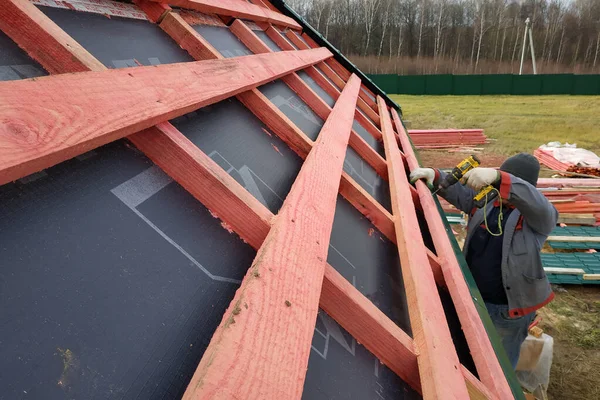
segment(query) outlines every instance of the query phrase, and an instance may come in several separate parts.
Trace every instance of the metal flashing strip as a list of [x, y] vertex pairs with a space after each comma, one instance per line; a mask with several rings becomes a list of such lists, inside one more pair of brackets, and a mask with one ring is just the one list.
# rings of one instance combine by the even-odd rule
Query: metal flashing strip
[[122, 3], [109, 0], [30, 0], [30, 2], [38, 6], [46, 6], [56, 8], [68, 9], [105, 15], [109, 17], [112, 16], [143, 20], [148, 20], [146, 14], [136, 6], [132, 4]]

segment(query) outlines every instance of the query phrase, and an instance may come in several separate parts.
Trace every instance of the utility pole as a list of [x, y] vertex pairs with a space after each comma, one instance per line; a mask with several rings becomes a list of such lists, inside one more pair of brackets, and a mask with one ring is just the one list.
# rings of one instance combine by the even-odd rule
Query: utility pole
[[532, 62], [533, 70], [533, 74], [537, 76], [537, 70], [535, 56], [533, 39], [532, 32], [531, 21], [529, 17], [525, 21], [526, 26], [525, 28], [523, 42], [520, 66], [519, 75], [523, 75], [523, 68], [525, 55], [527, 44], [527, 38], [529, 38], [529, 43], [531, 51]]

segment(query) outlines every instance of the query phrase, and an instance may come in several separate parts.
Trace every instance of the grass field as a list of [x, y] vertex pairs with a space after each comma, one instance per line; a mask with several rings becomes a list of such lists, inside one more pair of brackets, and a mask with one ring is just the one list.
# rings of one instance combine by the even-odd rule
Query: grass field
[[600, 96], [423, 96], [394, 95], [390, 96], [402, 107], [404, 117], [410, 129], [459, 128], [484, 128], [487, 136], [498, 141], [489, 145], [486, 151], [501, 155], [511, 155], [521, 151], [531, 152], [540, 145], [552, 141], [575, 143], [580, 147], [586, 148], [600, 154]]
[[[574, 143], [600, 154], [600, 97], [558, 96], [401, 96], [391, 96], [402, 106], [404, 117], [410, 129], [453, 128], [483, 128], [487, 136], [497, 140], [484, 146], [484, 151], [480, 156], [486, 166], [499, 166], [505, 157], [522, 151], [531, 152], [541, 144], [553, 141]], [[590, 286], [568, 285], [562, 288], [555, 288], [556, 299], [538, 313], [542, 318], [541, 327], [554, 338], [554, 356], [548, 393], [550, 400], [584, 400], [600, 398], [600, 285]], [[448, 153], [444, 150], [419, 151], [423, 165], [438, 167], [452, 167], [468, 154]]]

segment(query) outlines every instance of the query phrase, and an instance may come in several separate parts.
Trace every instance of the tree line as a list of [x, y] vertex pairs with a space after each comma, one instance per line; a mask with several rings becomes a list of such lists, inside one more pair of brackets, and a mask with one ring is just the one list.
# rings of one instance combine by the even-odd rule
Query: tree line
[[[286, 0], [292, 7], [335, 46], [366, 72], [373, 73], [425, 74], [434, 73], [518, 73], [526, 19], [531, 19], [538, 73], [600, 73], [600, 0], [348, 0]], [[532, 73], [530, 50], [527, 46], [525, 73]]]

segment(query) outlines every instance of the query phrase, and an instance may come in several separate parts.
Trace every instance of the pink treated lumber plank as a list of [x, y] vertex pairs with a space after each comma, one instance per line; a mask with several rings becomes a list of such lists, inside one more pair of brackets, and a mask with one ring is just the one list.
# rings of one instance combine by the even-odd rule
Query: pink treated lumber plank
[[[325, 61], [329, 68], [345, 81], [347, 80], [351, 73], [334, 58], [330, 59]], [[362, 89], [367, 92], [363, 93], [361, 90], [359, 103], [363, 101], [376, 112], [378, 111], [378, 107], [375, 101], [365, 93], [370, 93], [374, 97], [376, 96], [368, 88], [363, 85]], [[320, 47], [306, 32], [302, 34], [302, 39], [308, 44], [309, 48], [316, 48]]]
[[28, 80], [5, 82], [0, 83], [0, 140], [0, 184], [23, 177], [109, 142], [232, 96], [332, 56], [326, 48], [316, 50], [255, 55], [230, 59], [133, 68], [52, 76]]
[[441, 301], [439, 297], [431, 268], [422, 268], [429, 264], [425, 247], [411, 196], [410, 186], [392, 126], [391, 119], [384, 100], [378, 96], [379, 111], [382, 121], [382, 131], [388, 167], [393, 216], [395, 225], [396, 237], [405, 287], [409, 313], [416, 351], [419, 355], [418, 362], [424, 399], [465, 399], [469, 397], [460, 365], [447, 323]]
[[420, 392], [420, 382], [416, 357], [412, 339], [394, 323], [333, 268], [326, 268], [325, 273], [325, 278], [323, 282], [321, 298], [321, 308], [337, 321], [345, 321], [344, 328], [352, 334], [356, 340], [363, 344], [389, 368], [399, 376], [415, 390]]
[[[501, 399], [507, 399], [512, 398], [512, 393], [494, 351], [485, 329], [476, 309], [442, 221], [433, 197], [424, 182], [418, 181], [416, 185], [425, 217], [440, 261], [441, 268], [447, 288], [452, 298], [471, 352], [472, 357], [482, 382], [496, 396]], [[396, 111], [392, 110], [393, 117], [410, 170], [419, 167], [418, 163], [403, 125]]]
[[[283, 81], [291, 87], [322, 119], [326, 120], [329, 116], [331, 109], [328, 104], [323, 101], [297, 74], [291, 74], [283, 78]], [[385, 160], [361, 137], [353, 130], [350, 137], [350, 145], [368, 164], [372, 166], [379, 175], [387, 180], [387, 170]], [[230, 29], [253, 53], [268, 53], [272, 51], [242, 20], [236, 20], [231, 25]], [[278, 33], [273, 29], [272, 33]], [[281, 38], [278, 42], [285, 39]]]
[[162, 29], [178, 43], [180, 47], [188, 52], [192, 58], [199, 61], [202, 60], [219, 59], [223, 58], [218, 51], [195, 30], [188, 24], [180, 14], [172, 12], [165, 16], [159, 26]]
[[221, 167], [192, 143], [185, 136], [169, 123], [163, 123], [129, 136], [129, 140], [170, 176], [179, 183], [191, 194], [224, 221], [250, 245], [257, 248], [262, 244], [269, 230], [270, 222], [273, 216], [262, 204], [234, 179], [229, 177]]
[[[335, 60], [333, 58], [317, 65], [327, 77], [331, 79], [339, 88], [343, 88], [345, 81], [330, 67]], [[370, 102], [374, 104], [372, 100], [361, 91], [358, 103], [358, 107], [372, 120], [377, 124], [380, 124], [380, 118], [375, 109], [364, 100], [363, 97], [367, 98]], [[318, 48], [315, 42], [315, 46], [307, 45], [306, 40], [306, 34], [302, 35], [302, 38], [295, 32], [288, 30], [286, 33], [286, 37], [300, 49]], [[370, 125], [374, 122], [369, 121]]]
[[268, 22], [296, 29], [301, 29], [300, 25], [293, 19], [282, 14], [264, 7], [255, 5], [243, 0], [151, 0], [153, 1], [198, 11], [205, 13], [236, 18], [242, 18], [262, 22]]
[[184, 399], [201, 398], [252, 398], [297, 399], [301, 397], [321, 291], [340, 178], [360, 84], [358, 77], [352, 77], [321, 132], [317, 142], [309, 154], [253, 263], [215, 333], [184, 395]]
[[5, 0], [0, 6], [0, 29], [29, 54], [33, 59], [38, 61], [50, 74], [96, 70], [96, 71], [105, 69], [104, 65], [95, 58], [60, 28], [28, 0]]
[[153, 2], [149, 0], [134, 0], [134, 2], [147, 16], [149, 20], [155, 23], [160, 23], [166, 15], [168, 13], [172, 10], [167, 4]]

